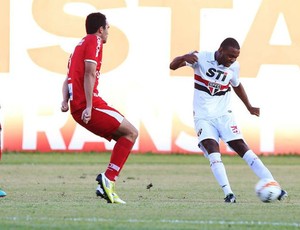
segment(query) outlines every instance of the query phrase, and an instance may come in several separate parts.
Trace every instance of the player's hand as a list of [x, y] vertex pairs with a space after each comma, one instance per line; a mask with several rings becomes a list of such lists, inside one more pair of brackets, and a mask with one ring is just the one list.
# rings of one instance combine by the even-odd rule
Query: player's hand
[[190, 52], [189, 54], [184, 55], [184, 59], [187, 63], [192, 64], [193, 64], [198, 61], [198, 59], [197, 55], [198, 51], [192, 51], [194, 52]]
[[62, 112], [66, 112], [70, 109], [69, 108], [68, 102], [64, 101], [61, 103], [61, 110]]
[[250, 107], [249, 109], [248, 107], [249, 112], [253, 115], [260, 116], [260, 108], [254, 107]]
[[87, 124], [91, 119], [91, 108], [86, 108], [82, 113], [82, 114], [81, 118], [84, 123]]

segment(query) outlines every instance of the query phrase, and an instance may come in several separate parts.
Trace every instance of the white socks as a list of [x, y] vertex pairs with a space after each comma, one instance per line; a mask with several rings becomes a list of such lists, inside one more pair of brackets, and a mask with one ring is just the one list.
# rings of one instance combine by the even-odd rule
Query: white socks
[[[223, 163], [221, 159], [221, 154], [217, 152], [215, 152], [208, 155], [209, 163], [210, 161], [210, 166], [214, 176], [222, 189], [225, 195], [225, 196], [230, 193], [233, 193], [230, 186], [225, 168]], [[243, 157], [243, 158], [247, 163], [252, 170], [260, 179], [265, 178], [267, 178], [274, 179], [271, 173], [268, 169], [258, 157], [252, 150], [248, 150]]]
[[210, 162], [210, 166], [214, 176], [221, 187], [225, 195], [225, 196], [230, 193], [233, 193], [230, 186], [227, 176], [225, 168], [223, 163], [221, 159], [221, 154], [217, 152], [215, 152], [208, 155], [208, 158]]
[[274, 179], [271, 173], [268, 169], [258, 157], [252, 150], [249, 150], [244, 154], [243, 158], [247, 163], [252, 170], [260, 179], [265, 178], [269, 178]]

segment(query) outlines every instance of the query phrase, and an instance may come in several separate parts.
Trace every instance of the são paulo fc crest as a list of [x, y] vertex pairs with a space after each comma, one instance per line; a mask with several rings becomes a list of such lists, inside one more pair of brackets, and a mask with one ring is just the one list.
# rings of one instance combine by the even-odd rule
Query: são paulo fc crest
[[217, 83], [213, 82], [209, 82], [207, 86], [207, 87], [209, 90], [211, 94], [212, 95], [213, 95], [219, 92], [221, 88], [221, 85]]

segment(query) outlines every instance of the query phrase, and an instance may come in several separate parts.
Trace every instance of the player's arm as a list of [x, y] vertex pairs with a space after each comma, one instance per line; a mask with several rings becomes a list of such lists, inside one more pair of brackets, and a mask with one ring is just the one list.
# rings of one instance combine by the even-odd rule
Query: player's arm
[[244, 88], [241, 82], [237, 87], [233, 87], [234, 90], [237, 95], [241, 100], [247, 108], [249, 112], [253, 115], [259, 116], [260, 114], [260, 108], [254, 107], [250, 104], [248, 97]]
[[62, 92], [63, 100], [61, 104], [61, 111], [63, 112], [67, 112], [69, 109], [68, 101], [69, 101], [68, 83], [68, 76], [67, 76], [64, 81], [63, 84], [62, 88]]
[[198, 52], [196, 51], [189, 53], [181, 56], [175, 57], [171, 63], [170, 62], [169, 68], [173, 70], [175, 70], [181, 67], [185, 66], [192, 65], [196, 62], [198, 61], [198, 57], [194, 54]]
[[96, 78], [96, 63], [94, 62], [89, 61], [85, 61], [85, 66], [84, 83], [84, 87], [86, 103], [86, 108], [83, 112], [81, 118], [87, 125], [88, 122], [91, 118], [92, 105], [93, 95], [93, 91]]

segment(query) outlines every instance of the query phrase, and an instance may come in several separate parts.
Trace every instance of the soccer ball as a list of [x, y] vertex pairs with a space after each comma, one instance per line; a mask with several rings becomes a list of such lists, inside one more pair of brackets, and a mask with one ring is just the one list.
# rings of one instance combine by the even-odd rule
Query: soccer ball
[[255, 189], [256, 194], [261, 201], [267, 203], [272, 202], [278, 199], [278, 198], [281, 193], [281, 188], [278, 182], [272, 179], [262, 179], [256, 184]]

